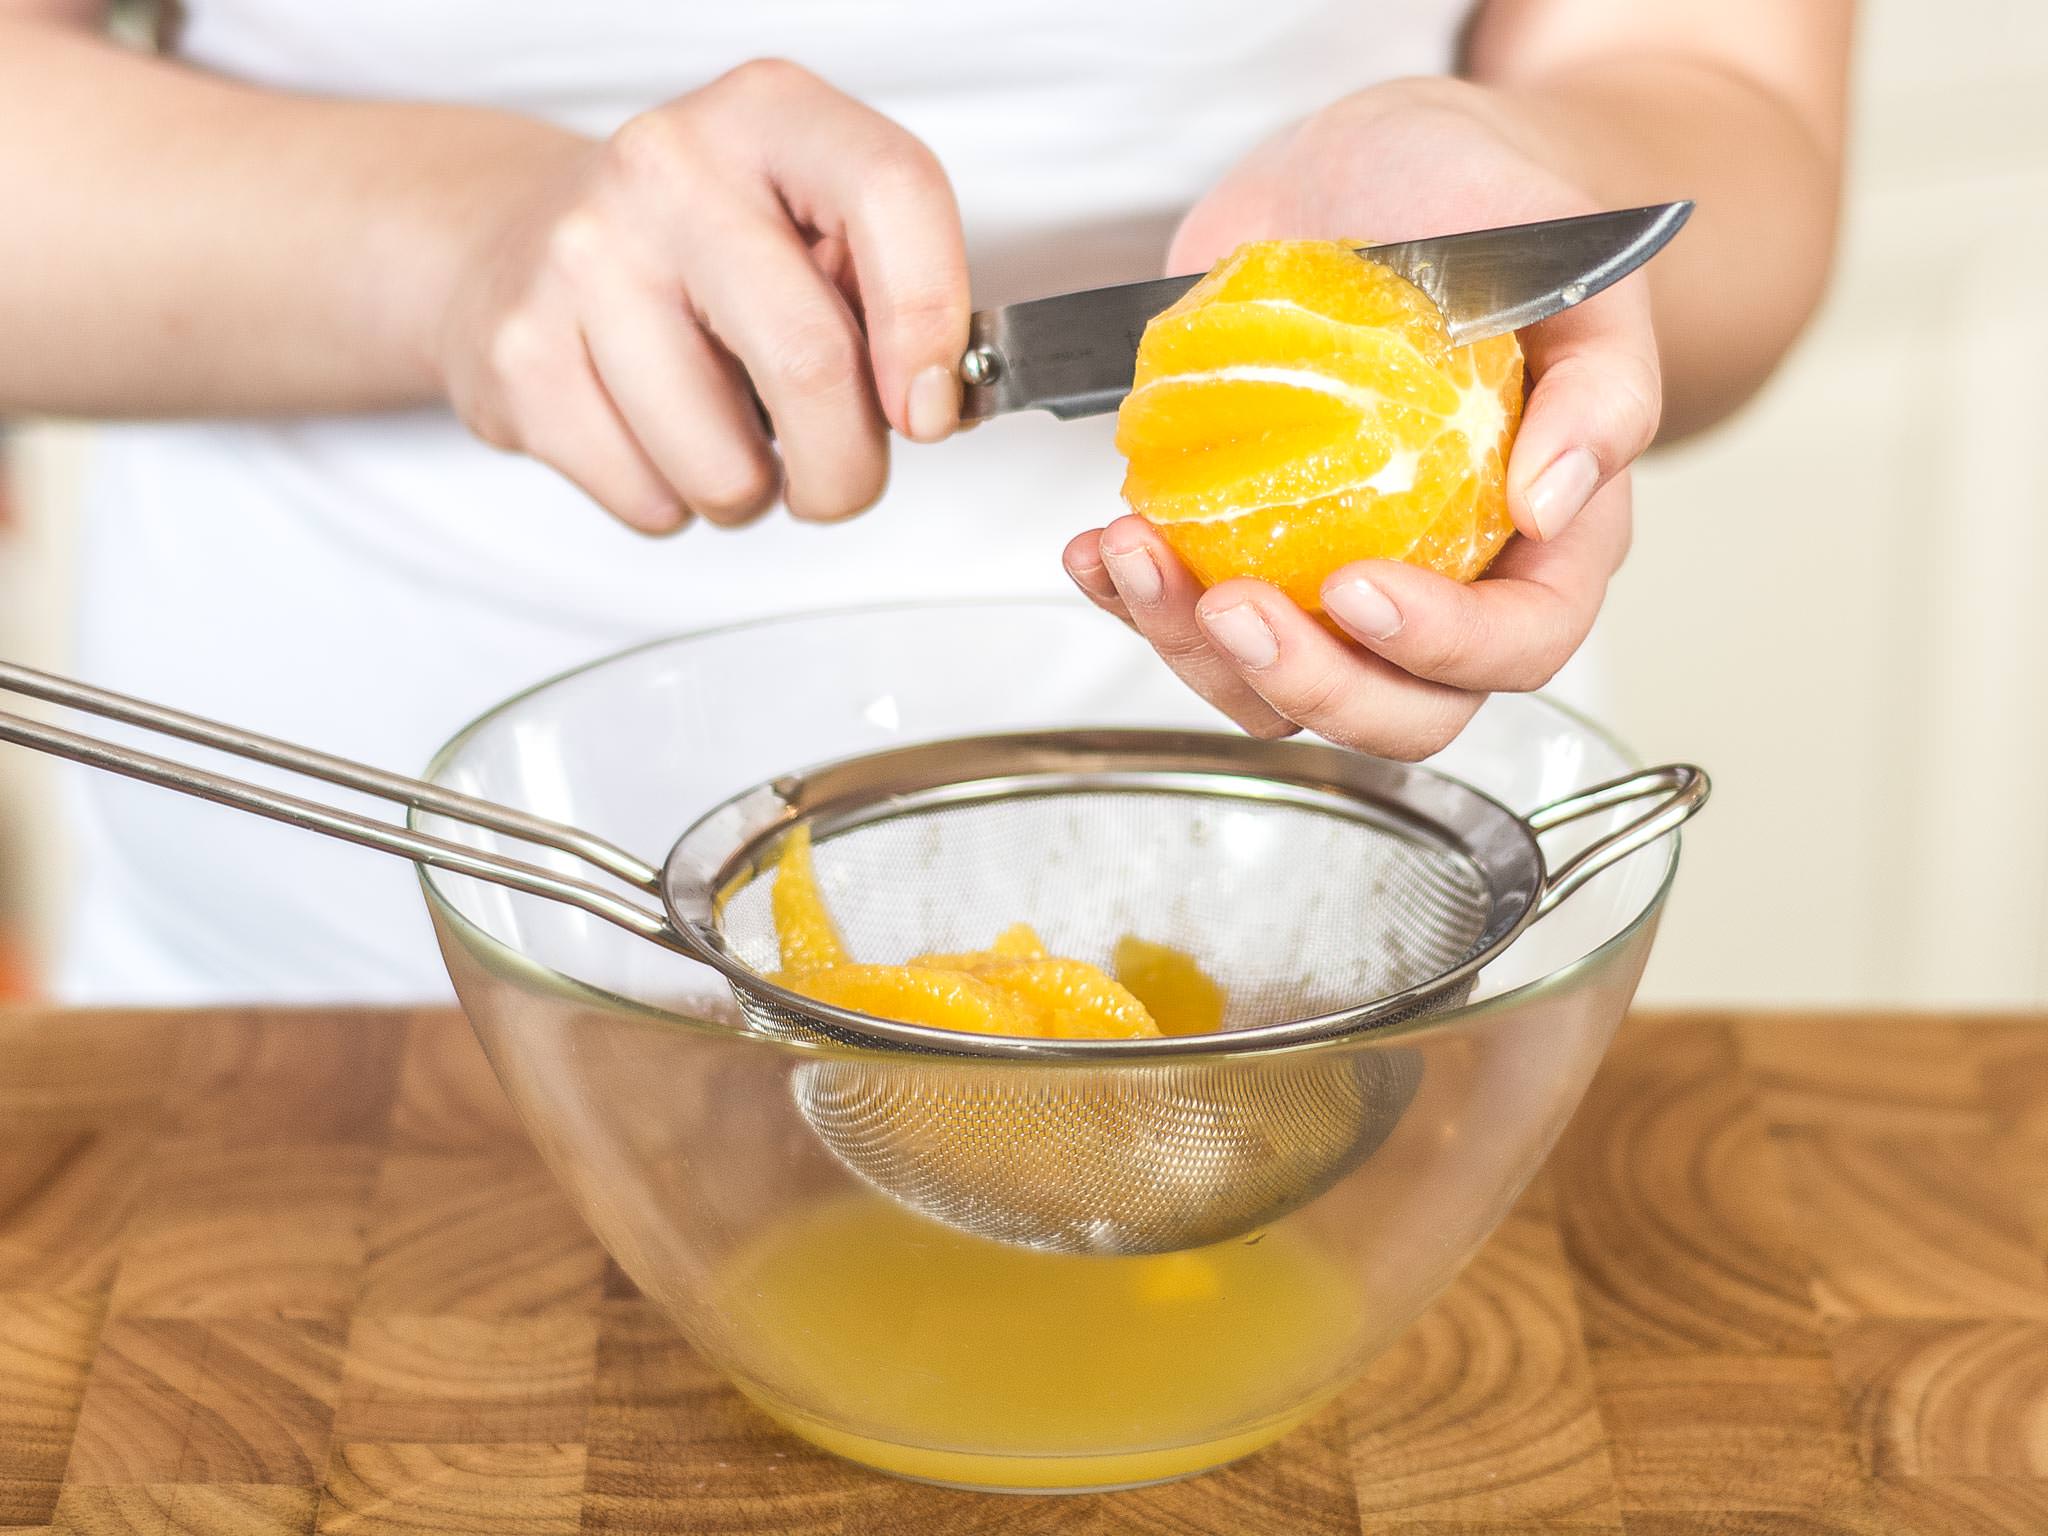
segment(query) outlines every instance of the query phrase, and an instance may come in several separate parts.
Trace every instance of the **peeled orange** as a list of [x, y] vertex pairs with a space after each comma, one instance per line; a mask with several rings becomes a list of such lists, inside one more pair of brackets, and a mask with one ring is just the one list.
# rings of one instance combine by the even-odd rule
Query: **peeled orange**
[[1513, 334], [1454, 348], [1441, 313], [1422, 291], [1345, 243], [1297, 240], [1245, 244], [1149, 324], [1138, 347], [1134, 386], [1118, 412], [1117, 444], [1128, 460], [1124, 499], [1157, 528], [1205, 586], [1238, 575], [1270, 581], [1311, 612], [1320, 611], [1320, 585], [1332, 571], [1357, 559], [1392, 558], [1425, 565], [1461, 581], [1479, 576], [1513, 530], [1505, 499], [1505, 468], [1522, 405], [1522, 356]]

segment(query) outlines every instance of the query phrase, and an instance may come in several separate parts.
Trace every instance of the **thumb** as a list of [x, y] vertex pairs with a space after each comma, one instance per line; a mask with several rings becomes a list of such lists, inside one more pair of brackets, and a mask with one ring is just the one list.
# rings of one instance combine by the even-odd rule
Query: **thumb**
[[1541, 541], [1557, 537], [1600, 488], [1626, 469], [1654, 438], [1662, 411], [1661, 376], [1645, 287], [1635, 278], [1532, 329], [1523, 340], [1534, 381], [1508, 467], [1507, 496], [1510, 513], [1522, 534]]
[[1255, 232], [1249, 232], [1242, 208], [1231, 206], [1213, 194], [1188, 212], [1176, 230], [1169, 246], [1164, 269], [1169, 276], [1207, 272], [1246, 240], [1262, 237]]
[[1306, 226], [1300, 210], [1292, 206], [1293, 199], [1282, 189], [1286, 181], [1267, 164], [1276, 158], [1274, 147], [1267, 145], [1231, 172], [1186, 213], [1170, 241], [1165, 270], [1170, 275], [1205, 272], [1250, 240], [1300, 237], [1318, 232]]

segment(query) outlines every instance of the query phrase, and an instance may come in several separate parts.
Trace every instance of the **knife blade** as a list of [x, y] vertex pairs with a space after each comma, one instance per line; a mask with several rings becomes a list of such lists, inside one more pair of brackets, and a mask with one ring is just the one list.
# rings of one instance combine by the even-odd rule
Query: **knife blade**
[[[1665, 245], [1689, 217], [1694, 203], [1685, 201], [1360, 248], [1364, 256], [1389, 266], [1427, 293], [1445, 314], [1453, 342], [1462, 345], [1540, 322], [1587, 299], [1634, 271]], [[1145, 325], [1200, 280], [1198, 273], [1040, 298], [974, 314], [969, 348], [962, 361], [963, 421], [1037, 408], [1066, 420], [1113, 410], [1131, 387], [1137, 347]]]

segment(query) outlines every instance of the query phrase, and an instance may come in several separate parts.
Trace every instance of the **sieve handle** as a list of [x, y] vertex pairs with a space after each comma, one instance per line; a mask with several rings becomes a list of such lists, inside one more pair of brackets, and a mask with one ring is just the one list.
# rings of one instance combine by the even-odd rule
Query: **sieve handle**
[[[236, 778], [0, 710], [0, 740], [441, 869], [470, 876], [581, 909], [645, 938], [680, 948], [666, 913], [592, 881]], [[568, 854], [642, 891], [659, 891], [659, 872], [645, 862], [591, 834], [478, 798], [10, 663], [0, 662], [0, 690], [42, 700], [203, 746]]]
[[1539, 809], [1525, 819], [1532, 832], [1539, 834], [1626, 803], [1656, 797], [1660, 803], [1579, 852], [1554, 872], [1547, 872], [1535, 915], [1545, 916], [1592, 878], [1627, 856], [1661, 839], [1695, 814], [1708, 800], [1712, 784], [1703, 770], [1689, 764], [1667, 764], [1603, 783]]

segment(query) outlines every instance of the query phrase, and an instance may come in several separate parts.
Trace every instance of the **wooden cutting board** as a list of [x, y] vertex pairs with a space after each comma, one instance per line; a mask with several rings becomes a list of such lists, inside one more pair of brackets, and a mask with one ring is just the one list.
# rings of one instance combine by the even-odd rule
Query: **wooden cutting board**
[[1546, 1171], [1465, 1276], [1332, 1410], [1269, 1451], [1204, 1479], [1121, 1495], [1038, 1500], [957, 1494], [876, 1477], [792, 1441], [736, 1398], [609, 1264], [526, 1145], [465, 1026], [452, 1014], [375, 1012], [125, 1014], [0, 1012], [0, 1531], [281, 1536], [446, 1532], [563, 1533], [1300, 1533], [1304, 1536], [1609, 1536], [2044, 1533], [2048, 1522], [2048, 1019], [1659, 1015], [1631, 1022]]

